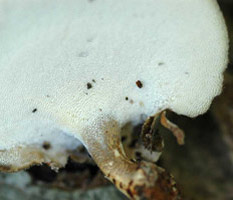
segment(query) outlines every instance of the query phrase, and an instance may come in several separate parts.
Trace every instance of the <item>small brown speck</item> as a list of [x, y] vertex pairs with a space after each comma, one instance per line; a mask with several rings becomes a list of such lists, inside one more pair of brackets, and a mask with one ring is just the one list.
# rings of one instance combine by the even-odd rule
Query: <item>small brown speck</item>
[[102, 109], [100, 109], [98, 110], [102, 112]]
[[131, 105], [132, 104], [135, 102], [132, 100], [129, 101]]
[[139, 80], [138, 81], [137, 79], [136, 84], [138, 88], [142, 88], [143, 86], [142, 82]]
[[92, 82], [96, 83], [95, 79], [92, 79]]
[[116, 180], [114, 179], [112, 180], [114, 184], [116, 184]]
[[45, 150], [49, 150], [51, 148], [51, 144], [48, 142], [44, 142], [42, 146]]
[[33, 113], [37, 112], [37, 108], [36, 108], [32, 110], [32, 114]]
[[88, 82], [87, 85], [87, 89], [91, 89], [92, 88], [92, 84]]

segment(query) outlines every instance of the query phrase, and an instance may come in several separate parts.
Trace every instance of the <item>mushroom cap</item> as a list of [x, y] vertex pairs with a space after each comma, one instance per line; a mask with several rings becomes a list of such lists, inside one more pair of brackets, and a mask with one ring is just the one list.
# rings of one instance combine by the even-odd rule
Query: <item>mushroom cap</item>
[[[83, 141], [83, 136], [87, 134], [86, 127], [90, 128], [94, 136], [98, 131], [98, 124], [111, 118], [115, 120], [122, 126], [128, 122], [139, 123], [147, 117], [166, 109], [170, 109], [179, 114], [194, 117], [205, 112], [208, 108], [213, 98], [221, 92], [223, 78], [222, 74], [228, 61], [228, 37], [223, 17], [215, 0], [117, 0], [98, 0], [94, 1], [68, 0], [1, 0], [0, 5], [0, 113], [0, 165], [15, 165], [14, 159], [4, 160], [19, 148], [37, 148], [39, 152], [48, 157], [43, 162], [52, 162], [58, 154], [66, 152], [75, 148], [81, 143], [76, 139]], [[41, 146], [46, 141], [51, 142], [52, 149], [48, 151], [43, 150]], [[97, 134], [95, 140], [101, 140]], [[32, 159], [28, 156], [28, 162]]]

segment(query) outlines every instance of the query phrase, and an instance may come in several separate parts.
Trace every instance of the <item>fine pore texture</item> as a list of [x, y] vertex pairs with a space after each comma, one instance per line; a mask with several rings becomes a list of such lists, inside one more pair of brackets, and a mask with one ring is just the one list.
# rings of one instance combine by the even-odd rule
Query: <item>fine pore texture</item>
[[[123, 169], [135, 169], [136, 165], [129, 163], [119, 142], [122, 127], [128, 123], [135, 125], [142, 122], [148, 117], [159, 113], [165, 109], [169, 109], [179, 114], [194, 117], [205, 112], [209, 107], [213, 98], [221, 92], [223, 78], [222, 74], [227, 64], [228, 40], [226, 28], [221, 12], [215, 0], [93, 0], [0, 0], [0, 143], [0, 169], [7, 171], [16, 171], [34, 164], [47, 163], [56, 168], [65, 165], [69, 153], [83, 143], [104, 172], [108, 171], [113, 172], [112, 177], [117, 170], [115, 165], [117, 158]], [[102, 162], [107, 163], [113, 167], [104, 167]], [[154, 166], [156, 172], [159, 178], [160, 171]], [[118, 135], [114, 140], [114, 145], [111, 140], [114, 135]], [[138, 177], [139, 183], [144, 182]]]

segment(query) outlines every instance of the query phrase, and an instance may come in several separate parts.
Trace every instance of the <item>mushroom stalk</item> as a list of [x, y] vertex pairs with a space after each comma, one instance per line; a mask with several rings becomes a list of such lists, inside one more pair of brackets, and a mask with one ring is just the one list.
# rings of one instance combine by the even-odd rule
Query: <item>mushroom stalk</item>
[[[97, 164], [109, 180], [113, 183], [127, 196], [131, 199], [147, 199], [154, 200], [152, 199], [161, 200], [174, 200], [181, 199], [172, 176], [163, 169], [159, 167], [152, 163], [144, 161], [138, 162], [133, 161], [128, 158], [125, 153], [121, 143], [120, 136], [120, 127], [115, 121], [111, 121], [111, 122], [104, 124], [100, 130], [103, 130], [98, 134], [88, 134], [89, 138], [84, 138], [84, 142], [87, 147], [89, 152]], [[104, 140], [104, 142], [99, 143], [100, 139]]]

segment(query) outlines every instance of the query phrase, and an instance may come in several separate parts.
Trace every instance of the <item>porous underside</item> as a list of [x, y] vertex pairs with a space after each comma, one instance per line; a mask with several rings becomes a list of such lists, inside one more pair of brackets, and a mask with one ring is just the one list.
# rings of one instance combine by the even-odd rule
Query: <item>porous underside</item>
[[[102, 142], [102, 134], [99, 130], [99, 123], [111, 119], [116, 120], [121, 127], [127, 123], [137, 124], [147, 117], [167, 108], [181, 114], [193, 117], [206, 111], [214, 97], [220, 93], [222, 84], [222, 73], [226, 66], [228, 42], [226, 28], [221, 13], [215, 0], [98, 0], [94, 1], [82, 0], [0, 0], [0, 127], [0, 164], [2, 170], [20, 169], [34, 163], [51, 162], [63, 165], [68, 151], [76, 148], [80, 143], [78, 139], [84, 143], [83, 137]], [[43, 144], [51, 144], [51, 149], [44, 149]]]

